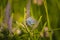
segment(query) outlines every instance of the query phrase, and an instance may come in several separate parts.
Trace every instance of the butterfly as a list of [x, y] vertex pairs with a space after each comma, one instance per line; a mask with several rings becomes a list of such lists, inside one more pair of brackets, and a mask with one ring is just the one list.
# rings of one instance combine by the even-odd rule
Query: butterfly
[[29, 16], [26, 20], [27, 25], [31, 26], [35, 24], [36, 22], [36, 20], [34, 18], [30, 17]]

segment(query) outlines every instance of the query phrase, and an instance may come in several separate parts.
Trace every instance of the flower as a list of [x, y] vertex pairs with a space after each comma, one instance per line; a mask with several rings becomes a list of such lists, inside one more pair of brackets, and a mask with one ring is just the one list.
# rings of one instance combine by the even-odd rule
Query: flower
[[37, 4], [37, 0], [33, 0], [33, 3], [36, 4]]
[[21, 30], [17, 29], [16, 32], [17, 34], [21, 34]]
[[37, 0], [37, 4], [40, 5], [44, 4], [43, 3], [43, 0]]
[[14, 34], [19, 34], [17, 35], [21, 34], [21, 30], [17, 28], [13, 28], [12, 31]]
[[44, 37], [44, 36], [43, 32], [40, 32], [40, 36], [43, 37]]
[[43, 0], [33, 0], [34, 5], [35, 4], [42, 5], [43, 4]]
[[46, 27], [45, 26], [44, 31], [48, 31], [48, 27]]

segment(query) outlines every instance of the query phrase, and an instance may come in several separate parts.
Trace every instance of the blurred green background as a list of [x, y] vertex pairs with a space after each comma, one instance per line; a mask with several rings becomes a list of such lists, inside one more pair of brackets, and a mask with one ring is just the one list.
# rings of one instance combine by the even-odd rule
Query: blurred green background
[[[22, 32], [20, 35], [18, 35], [15, 33], [14, 32], [13, 36], [9, 36], [9, 34], [7, 30], [9, 29], [4, 29], [7, 27], [5, 26], [9, 27], [6, 25], [7, 24], [7, 20], [9, 20], [8, 15], [6, 15], [6, 11], [5, 11], [8, 3], [11, 3], [9, 4], [10, 6], [10, 11], [9, 9], [10, 12], [9, 17], [11, 17], [12, 21], [12, 28], [15, 28], [21, 30], [26, 30], [27, 29], [23, 29], [20, 25], [19, 27], [19, 24], [16, 24], [16, 21], [20, 23], [22, 23], [24, 20], [24, 14], [25, 16], [24, 11], [24, 7], [25, 9], [28, 2], [28, 0], [0, 0], [0, 40], [45, 40], [45, 39], [48, 40], [50, 39], [43, 38], [43, 39], [39, 38], [39, 35], [37, 34], [34, 35], [37, 37], [33, 38], [35, 37], [32, 38], [29, 34], [25, 34], [25, 32], [23, 31]], [[52, 30], [55, 29], [57, 29], [53, 31], [54, 35], [53, 36], [55, 37], [52, 37], [52, 40], [60, 40], [60, 0], [46, 0], [47, 4], [48, 15], [49, 17], [50, 25]], [[35, 32], [40, 32], [43, 27], [44, 23], [47, 21], [47, 17], [45, 7], [43, 2], [41, 5], [39, 5], [34, 3], [33, 0], [31, 0], [31, 5], [30, 10], [31, 16], [34, 16], [32, 17], [38, 21], [39, 17], [42, 16], [42, 19], [40, 20], [42, 20], [39, 24], [36, 30], [35, 31]], [[38, 2], [37, 1], [37, 3], [38, 3]], [[7, 7], [7, 9], [8, 9], [8, 8]], [[48, 26], [48, 23], [47, 24]], [[9, 24], [8, 23], [8, 25], [9, 25]], [[37, 30], [38, 30], [39, 31], [37, 31]], [[21, 36], [22, 36], [22, 37], [21, 38]], [[31, 38], [32, 39], [30, 39], [30, 38]]]

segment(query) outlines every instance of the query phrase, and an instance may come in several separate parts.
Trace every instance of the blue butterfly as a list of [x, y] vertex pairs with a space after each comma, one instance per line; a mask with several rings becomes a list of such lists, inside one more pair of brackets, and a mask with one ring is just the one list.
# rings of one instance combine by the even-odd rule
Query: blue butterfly
[[31, 26], [37, 22], [31, 17], [28, 17], [26, 20], [27, 25]]

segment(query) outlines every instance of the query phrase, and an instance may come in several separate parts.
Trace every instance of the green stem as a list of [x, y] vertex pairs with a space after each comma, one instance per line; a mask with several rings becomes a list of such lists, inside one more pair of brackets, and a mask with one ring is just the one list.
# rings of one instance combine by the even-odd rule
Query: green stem
[[53, 29], [53, 31], [57, 31], [60, 30], [60, 28], [55, 28], [57, 29]]
[[[46, 13], [48, 25], [49, 30], [51, 30], [51, 28], [49, 18], [48, 13], [47, 4], [46, 0], [44, 0], [44, 4]], [[52, 40], [52, 33], [50, 31], [49, 36], [50, 34], [50, 40]]]

